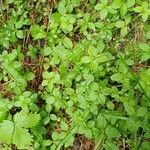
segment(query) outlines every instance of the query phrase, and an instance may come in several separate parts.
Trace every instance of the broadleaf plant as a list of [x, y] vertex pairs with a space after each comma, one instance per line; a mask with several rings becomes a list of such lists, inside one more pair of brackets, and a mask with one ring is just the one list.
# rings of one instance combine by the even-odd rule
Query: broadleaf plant
[[18, 149], [29, 150], [71, 150], [75, 149], [92, 150], [117, 150], [121, 149], [138, 150], [149, 150], [150, 144], [150, 101], [150, 24], [150, 0], [44, 0], [28, 0], [24, 1], [18, 0], [1, 0], [0, 3], [0, 150]]
[[14, 143], [19, 149], [23, 149], [31, 145], [32, 140], [33, 140], [29, 132], [28, 128], [32, 128], [33, 127], [39, 123], [40, 117], [38, 114], [34, 114], [28, 113], [22, 111], [22, 112], [17, 113], [12, 121], [6, 120], [3, 121], [0, 125], [0, 140], [4, 141], [8, 144]]

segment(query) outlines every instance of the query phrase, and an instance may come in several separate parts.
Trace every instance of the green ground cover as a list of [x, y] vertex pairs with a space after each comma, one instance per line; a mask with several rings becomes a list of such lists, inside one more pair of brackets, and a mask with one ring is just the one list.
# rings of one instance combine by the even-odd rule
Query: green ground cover
[[150, 150], [150, 144], [150, 44], [150, 4], [149, 0], [23, 0], [1, 0], [0, 3], [0, 150], [15, 150], [19, 149], [28, 150]]

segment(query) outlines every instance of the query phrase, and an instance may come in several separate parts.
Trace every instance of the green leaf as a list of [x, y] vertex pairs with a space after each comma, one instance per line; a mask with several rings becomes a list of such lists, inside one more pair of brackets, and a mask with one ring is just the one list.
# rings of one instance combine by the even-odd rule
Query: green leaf
[[148, 60], [149, 58], [150, 60], [150, 53], [148, 52], [144, 53], [143, 53], [141, 57], [141, 61], [144, 62]]
[[30, 30], [31, 34], [35, 41], [36, 40], [41, 39], [46, 37], [46, 32], [45, 34], [44, 27], [42, 26], [36, 25], [32, 25], [30, 28]]
[[135, 111], [134, 107], [130, 104], [126, 103], [128, 104], [124, 104], [125, 110], [130, 116], [134, 116], [135, 115]]
[[19, 127], [31, 128], [35, 126], [39, 123], [40, 119], [40, 115], [35, 113], [34, 114], [30, 113], [27, 113], [23, 111], [20, 112], [16, 114], [15, 113], [14, 120], [15, 124], [18, 128]]
[[126, 63], [122, 62], [120, 62], [119, 65], [119, 71], [123, 73], [124, 74], [125, 74], [129, 71], [128, 70]]
[[55, 141], [59, 139], [59, 135], [55, 130], [52, 134], [52, 139]]
[[98, 62], [95, 60], [91, 62], [91, 67], [93, 71], [97, 71], [98, 69]]
[[134, 11], [139, 13], [143, 11], [143, 8], [139, 6], [138, 6], [134, 8]]
[[91, 22], [88, 23], [88, 28], [94, 31], [97, 30], [95, 28], [95, 24]]
[[115, 128], [110, 126], [111, 125], [107, 126], [106, 130], [105, 131], [105, 132], [108, 137], [109, 138], [113, 138], [121, 136], [120, 135], [119, 131]]
[[91, 129], [86, 129], [85, 136], [90, 139], [91, 139], [93, 134]]
[[135, 0], [127, 0], [127, 7], [129, 8], [133, 6], [134, 6], [135, 2]]
[[147, 113], [147, 108], [145, 107], [140, 107], [137, 111], [137, 116], [140, 117], [144, 117]]
[[145, 38], [149, 40], [150, 38], [150, 31], [148, 31], [145, 36], [147, 37]]
[[106, 144], [106, 149], [109, 150], [119, 150], [118, 146], [117, 146], [113, 140], [111, 140], [107, 139]]
[[[44, 125], [48, 124], [50, 122], [50, 118], [51, 117], [47, 116], [42, 120], [44, 121]], [[47, 107], [46, 110], [49, 114], [50, 112], [48, 109], [47, 111]], [[50, 106], [50, 105], [49, 104], [49, 106]]]
[[97, 127], [100, 129], [102, 129], [106, 127], [107, 123], [106, 119], [103, 115], [99, 113], [99, 115], [97, 117]]
[[91, 57], [89, 56], [84, 56], [81, 60], [81, 62], [86, 64], [91, 62]]
[[23, 30], [17, 30], [16, 32], [16, 36], [21, 39], [24, 37], [23, 32]]
[[55, 114], [51, 114], [50, 116], [51, 120], [56, 121], [57, 120], [57, 116]]
[[127, 8], [126, 4], [122, 4], [124, 5], [120, 8], [120, 12], [121, 16], [125, 16], [125, 15], [127, 12]]
[[104, 4], [105, 6], [108, 2], [108, 0], [101, 0], [100, 2]]
[[73, 45], [72, 41], [68, 38], [67, 37], [63, 39], [63, 44], [66, 48], [70, 49], [74, 46]]
[[16, 0], [8, 0], [8, 4], [12, 3]]
[[109, 100], [106, 104], [108, 109], [113, 110], [114, 110], [114, 104], [110, 101]]
[[[27, 129], [19, 128], [16, 127], [14, 133], [13, 138], [13, 142], [12, 140], [13, 144], [14, 144], [18, 147], [16, 148], [23, 149], [27, 148], [27, 146], [31, 145], [32, 139]], [[34, 120], [33, 117], [32, 119]]]
[[42, 86], [47, 86], [49, 82], [48, 80], [43, 80], [42, 82]]
[[144, 22], [147, 21], [149, 14], [147, 12], [143, 12], [145, 13], [142, 13], [142, 18]]
[[66, 148], [70, 146], [73, 146], [74, 140], [75, 142], [75, 138], [71, 133], [68, 137], [67, 135], [66, 141], [64, 147], [65, 145], [65, 149]]
[[101, 3], [96, 5], [95, 6], [95, 10], [99, 10], [103, 9], [104, 5]]
[[0, 110], [0, 124], [5, 118], [6, 120], [6, 118], [8, 114], [7, 109], [5, 110]]
[[101, 104], [105, 104], [106, 100], [105, 96], [103, 94], [99, 94], [99, 96], [98, 100], [100, 103]]
[[106, 18], [108, 14], [108, 10], [106, 8], [100, 11], [100, 17], [102, 20]]
[[14, 61], [13, 63], [13, 67], [15, 68], [19, 68], [23, 65], [18, 61]]
[[72, 0], [71, 3], [74, 7], [80, 6], [81, 0]]
[[29, 91], [25, 91], [23, 94], [23, 96], [27, 98], [31, 96], [32, 93]]
[[20, 29], [24, 24], [24, 20], [20, 19], [17, 23], [16, 21], [15, 27], [16, 29]]
[[142, 51], [143, 49], [143, 52], [149, 52], [150, 50], [150, 46], [147, 44], [143, 43], [142, 42], [139, 46]]
[[125, 25], [122, 29], [121, 27], [121, 35], [124, 36], [128, 33], [127, 28]]
[[102, 52], [105, 48], [105, 43], [103, 41], [99, 41], [98, 44], [98, 52]]
[[53, 142], [50, 140], [43, 140], [42, 146], [43, 145], [45, 147], [50, 146]]
[[52, 48], [50, 47], [45, 47], [44, 50], [44, 56], [49, 56], [52, 52]]
[[121, 20], [117, 21], [115, 25], [117, 28], [121, 28], [125, 26], [125, 22]]
[[25, 77], [26, 77], [27, 81], [31, 81], [32, 80], [36, 77], [35, 76], [33, 72], [28, 72]]
[[147, 2], [146, 0], [142, 2], [142, 8], [147, 9], [149, 6], [148, 0]]
[[150, 146], [150, 142], [148, 141], [144, 141], [141, 146], [141, 149], [139, 150], [148, 150]]
[[87, 124], [89, 128], [93, 128], [95, 125], [95, 121], [90, 120], [90, 121], [87, 122]]
[[116, 81], [122, 81], [122, 75], [118, 73], [115, 74], [111, 76], [111, 80]]
[[88, 54], [92, 57], [93, 57], [97, 55], [95, 47], [91, 46], [89, 46], [88, 50]]
[[120, 8], [122, 4], [122, 0], [114, 0], [112, 4], [112, 6], [115, 10], [116, 9]]
[[108, 61], [110, 55], [108, 54], [110, 53], [102, 53], [98, 55], [97, 56], [96, 62], [97, 61], [99, 63], [103, 63]]
[[66, 122], [62, 121], [61, 122], [60, 126], [62, 130], [67, 131], [68, 131], [68, 124]]
[[14, 125], [12, 121], [4, 120], [0, 125], [0, 140], [5, 142], [9, 144], [12, 142], [12, 137], [14, 129]]
[[55, 100], [55, 98], [51, 96], [50, 96], [46, 99], [46, 103], [52, 105], [50, 104], [54, 104]]
[[61, 1], [58, 6], [58, 12], [63, 15], [67, 12], [64, 1]]

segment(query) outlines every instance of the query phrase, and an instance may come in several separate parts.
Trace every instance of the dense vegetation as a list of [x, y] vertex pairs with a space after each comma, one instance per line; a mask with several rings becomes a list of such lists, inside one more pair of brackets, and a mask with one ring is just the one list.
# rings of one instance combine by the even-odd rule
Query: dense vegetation
[[109, 150], [150, 150], [150, 45], [150, 21], [149, 17], [150, 13], [150, 4], [149, 0], [1, 0], [0, 3], [0, 150], [18, 149], [37, 150], [100, 150], [104, 149]]

